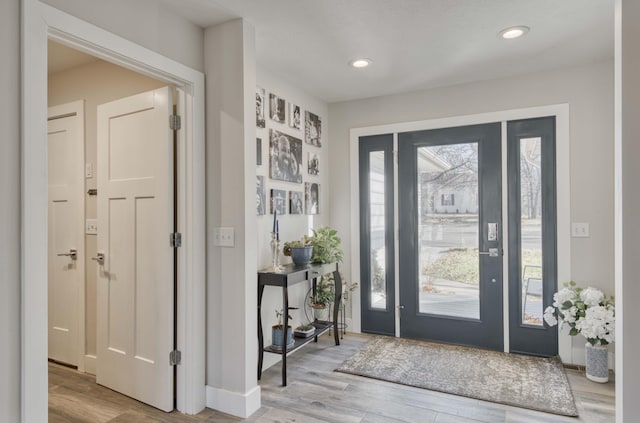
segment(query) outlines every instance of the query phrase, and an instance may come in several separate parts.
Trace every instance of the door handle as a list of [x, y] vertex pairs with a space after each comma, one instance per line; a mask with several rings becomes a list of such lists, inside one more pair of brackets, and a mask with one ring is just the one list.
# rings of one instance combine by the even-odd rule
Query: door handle
[[69, 257], [73, 260], [76, 260], [77, 258], [77, 250], [75, 249], [70, 249], [68, 253], [65, 253], [57, 254], [57, 256], [65, 256]]
[[489, 248], [488, 251], [480, 251], [479, 254], [482, 255], [487, 255], [490, 257], [499, 257], [500, 255], [499, 249], [497, 248]]
[[97, 253], [97, 257], [92, 257], [91, 259], [96, 261], [99, 265], [104, 265], [104, 261], [105, 257], [104, 253]]

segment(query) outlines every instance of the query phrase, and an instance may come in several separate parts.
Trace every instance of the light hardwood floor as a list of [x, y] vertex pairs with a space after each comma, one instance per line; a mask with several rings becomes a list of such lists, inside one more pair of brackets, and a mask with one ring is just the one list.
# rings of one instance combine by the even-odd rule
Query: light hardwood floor
[[146, 422], [169, 423], [219, 422], [224, 423], [246, 422], [251, 423], [394, 423], [399, 422], [442, 423], [612, 423], [615, 419], [614, 383], [600, 384], [590, 382], [579, 371], [567, 370], [580, 416], [576, 418], [558, 416], [436, 392], [336, 372], [332, 371], [361, 347], [371, 338], [365, 335], [348, 334], [337, 348], [327, 334], [316, 344], [312, 343], [290, 355], [288, 361], [288, 386], [282, 388], [279, 363], [265, 371], [260, 383], [262, 391], [262, 408], [249, 419], [243, 420], [208, 409], [195, 416], [186, 416], [179, 413], [164, 413], [95, 384], [95, 378], [54, 364], [49, 365], [49, 423], [142, 423]]

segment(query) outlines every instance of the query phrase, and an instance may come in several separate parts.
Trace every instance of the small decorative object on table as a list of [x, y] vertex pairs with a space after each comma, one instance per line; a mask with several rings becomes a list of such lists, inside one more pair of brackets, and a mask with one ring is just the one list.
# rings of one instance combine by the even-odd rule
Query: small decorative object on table
[[315, 327], [311, 324], [310, 323], [296, 327], [294, 332], [294, 336], [301, 338], [307, 338], [312, 335], [315, 331]]
[[283, 254], [286, 256], [290, 256], [296, 265], [304, 265], [308, 264], [311, 260], [312, 255], [313, 251], [313, 247], [310, 243], [309, 237], [303, 236], [301, 240], [295, 241], [290, 241], [285, 243], [283, 249]]
[[280, 241], [279, 236], [279, 222], [277, 219], [277, 210], [274, 210], [274, 214], [273, 229], [271, 233], [271, 239], [272, 261], [272, 266], [275, 273], [282, 272], [284, 268], [279, 264], [279, 245]]
[[554, 303], [545, 310], [544, 318], [549, 326], [555, 326], [560, 319], [562, 328], [566, 323], [570, 328], [569, 335], [574, 336], [581, 333], [587, 340], [586, 347], [586, 377], [590, 380], [601, 383], [606, 383], [609, 377], [608, 366], [608, 350], [606, 346], [615, 339], [615, 307], [613, 297], [606, 298], [603, 292], [596, 288], [589, 287], [585, 289], [577, 287], [575, 282], [565, 283], [563, 289], [554, 294]]
[[[284, 310], [276, 310], [276, 314], [278, 319], [278, 323], [272, 326], [272, 347], [277, 350], [282, 351], [282, 347], [284, 332], [284, 326], [282, 322], [282, 318], [284, 314]], [[292, 332], [292, 327], [289, 325], [287, 325], [286, 338], [286, 346], [287, 350], [294, 346], [294, 342]], [[296, 307], [289, 307], [290, 310], [298, 308]], [[292, 319], [291, 315], [287, 315], [288, 319]]]

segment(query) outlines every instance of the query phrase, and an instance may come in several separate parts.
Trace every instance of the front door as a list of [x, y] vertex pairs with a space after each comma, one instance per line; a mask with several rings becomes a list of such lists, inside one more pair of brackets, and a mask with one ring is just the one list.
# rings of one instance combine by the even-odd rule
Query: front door
[[173, 134], [169, 126], [169, 117], [173, 108], [171, 90], [167, 87], [103, 104], [98, 107], [98, 243], [97, 355], [96, 382], [165, 411], [174, 409], [173, 394], [174, 371], [169, 359], [174, 343], [174, 255], [170, 240], [173, 229], [174, 200], [173, 193]]
[[83, 306], [82, 286], [84, 281], [84, 183], [84, 136], [83, 105], [81, 101], [49, 108], [48, 115], [48, 282], [48, 357], [53, 360], [76, 366], [80, 364], [83, 348], [80, 332]]
[[502, 245], [501, 232], [502, 223], [501, 180], [501, 123], [488, 124], [402, 133], [398, 134], [399, 238], [400, 335], [404, 337], [433, 340], [481, 347], [499, 350], [503, 349]]

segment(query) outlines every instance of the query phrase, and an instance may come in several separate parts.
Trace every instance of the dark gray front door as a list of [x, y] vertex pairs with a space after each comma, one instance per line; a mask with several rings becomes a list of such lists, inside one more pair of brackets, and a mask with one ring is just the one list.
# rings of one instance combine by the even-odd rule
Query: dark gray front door
[[402, 133], [398, 135], [399, 243], [400, 335], [405, 337], [476, 346], [498, 350], [503, 350], [502, 240], [501, 235], [502, 220], [501, 183], [501, 123], [488, 124]]

